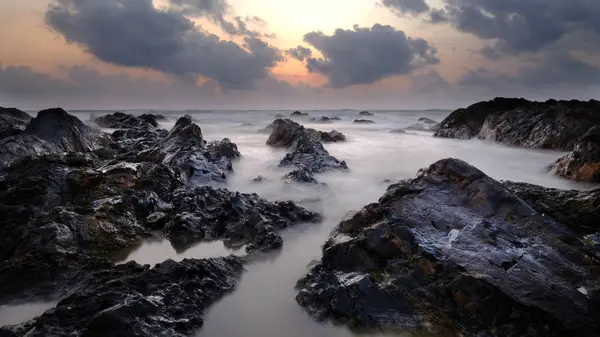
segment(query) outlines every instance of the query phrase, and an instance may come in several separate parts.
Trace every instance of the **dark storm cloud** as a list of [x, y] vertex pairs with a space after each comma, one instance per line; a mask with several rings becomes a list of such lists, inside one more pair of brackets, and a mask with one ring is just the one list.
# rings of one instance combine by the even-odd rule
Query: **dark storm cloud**
[[418, 14], [426, 12], [431, 8], [428, 5], [425, 0], [382, 0], [381, 3], [384, 6], [392, 10], [398, 14]]
[[[600, 1], [592, 0], [495, 0], [444, 0], [445, 9], [432, 9], [428, 14], [428, 21], [436, 23], [449, 22], [460, 31], [472, 34], [484, 40], [492, 40], [496, 43], [484, 51], [483, 55], [495, 58], [502, 54], [532, 53], [545, 50], [562, 39], [568, 38], [573, 34], [584, 31], [600, 34]], [[581, 41], [582, 47], [587, 43], [600, 43], [600, 38], [596, 35], [594, 41]]]
[[223, 0], [168, 0], [172, 7], [183, 11], [191, 15], [198, 16], [202, 16], [223, 17], [226, 13], [230, 11], [230, 6], [227, 1]]
[[333, 35], [326, 35], [321, 32], [312, 32], [304, 35], [304, 41], [322, 53], [323, 58], [307, 58], [307, 68], [310, 72], [322, 74], [328, 78], [330, 87], [341, 88], [357, 84], [368, 84], [376, 82], [384, 78], [396, 75], [410, 74], [414, 69], [427, 65], [436, 64], [440, 62], [436, 55], [436, 49], [423, 39], [415, 39], [407, 37], [403, 31], [387, 26], [377, 24], [370, 28], [362, 28], [355, 26], [353, 30], [337, 29]]
[[297, 46], [296, 48], [288, 49], [286, 52], [287, 54], [300, 61], [304, 61], [304, 60], [312, 55], [312, 51], [308, 48], [306, 48], [302, 46]]
[[[124, 66], [152, 69], [176, 76], [193, 82], [198, 75], [217, 81], [223, 89], [251, 89], [256, 81], [266, 78], [276, 62], [282, 59], [279, 50], [252, 36], [244, 38], [246, 50], [234, 42], [220, 40], [217, 36], [200, 31], [194, 25], [182, 12], [171, 10], [159, 10], [154, 7], [151, 0], [57, 0], [46, 12], [46, 23], [64, 37], [67, 41], [81, 45], [90, 53], [103, 61]], [[211, 7], [206, 9], [219, 10]]]

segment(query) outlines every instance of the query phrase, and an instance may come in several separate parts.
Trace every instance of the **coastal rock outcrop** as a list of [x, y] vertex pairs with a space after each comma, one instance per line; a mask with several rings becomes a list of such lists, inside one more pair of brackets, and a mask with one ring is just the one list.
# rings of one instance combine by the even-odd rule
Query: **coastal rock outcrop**
[[557, 175], [573, 180], [591, 182], [600, 182], [600, 126], [594, 126], [585, 134], [577, 142], [573, 151], [567, 155], [557, 160], [552, 167], [552, 171]]
[[317, 117], [313, 117], [309, 120], [312, 122], [319, 123], [334, 123], [332, 122], [342, 120], [338, 117], [334, 117], [322, 116], [318, 118]]
[[0, 107], [0, 139], [16, 135], [24, 131], [28, 123], [32, 118], [29, 114], [14, 108], [6, 108]]
[[291, 172], [290, 172], [283, 177], [283, 180], [287, 183], [313, 184], [318, 184], [318, 182], [310, 171], [303, 167], [301, 167]]
[[439, 127], [439, 123], [431, 119], [424, 117], [420, 117], [422, 118], [419, 118], [417, 123], [411, 125], [405, 128], [406, 130], [427, 131], [436, 131]]
[[560, 223], [565, 225], [572, 231], [578, 234], [583, 235], [592, 234], [600, 231], [600, 188], [595, 188], [588, 190], [563, 190], [545, 187], [519, 182], [506, 181], [502, 183], [505, 186], [539, 213], [553, 218]]
[[268, 202], [255, 194], [247, 194], [214, 188], [209, 186], [203, 186], [192, 189], [182, 189], [175, 192], [172, 198], [173, 209], [169, 212], [164, 230], [165, 235], [174, 245], [184, 249], [189, 246], [200, 241], [223, 240], [227, 246], [238, 247], [246, 246], [248, 252], [277, 250], [284, 244], [278, 231], [299, 223], [315, 223], [321, 221], [321, 216], [296, 205], [289, 201]]
[[347, 169], [346, 163], [330, 155], [321, 142], [314, 137], [314, 133], [306, 129], [301, 125], [289, 119], [277, 119], [272, 123], [273, 127], [272, 133], [267, 141], [267, 145], [289, 149], [289, 151], [279, 164], [283, 167], [290, 166], [303, 166], [311, 172], [316, 173], [339, 169]]
[[189, 336], [202, 327], [204, 314], [209, 306], [234, 289], [244, 269], [240, 258], [233, 256], [223, 258], [201, 259], [186, 259], [180, 262], [168, 260], [156, 265], [152, 268], [131, 262], [113, 267], [103, 269], [84, 275], [75, 288], [68, 296], [60, 300], [55, 308], [49, 310], [40, 316], [19, 325], [0, 328], [0, 336], [119, 336], [126, 337], [165, 336], [180, 337]]
[[237, 146], [228, 139], [217, 142], [207, 143], [203, 138], [200, 127], [192, 122], [191, 116], [186, 116], [179, 119], [165, 138], [153, 148], [139, 153], [136, 161], [146, 161], [165, 164], [180, 171], [188, 181], [195, 183], [206, 183], [210, 181], [225, 182], [227, 174], [233, 171], [232, 160], [240, 156]]
[[363, 119], [356, 119], [352, 122], [355, 124], [374, 124], [375, 122], [373, 120]]
[[440, 137], [466, 139], [475, 138], [490, 140], [507, 144], [528, 147], [573, 151], [578, 140], [592, 127], [600, 124], [600, 102], [595, 100], [587, 101], [563, 101], [549, 100], [545, 102], [532, 102], [524, 99], [504, 98], [497, 98], [491, 101], [480, 102], [463, 109], [459, 109], [451, 113], [440, 125], [434, 136]]
[[444, 159], [419, 172], [417, 177], [391, 185], [377, 203], [371, 204], [341, 222], [323, 248], [323, 256], [298, 283], [299, 291], [296, 300], [316, 319], [328, 319], [358, 327], [406, 328], [418, 330], [429, 329], [454, 335], [498, 336], [502, 335], [563, 336], [569, 334], [581, 336], [597, 336], [600, 330], [597, 319], [600, 308], [600, 263], [588, 253], [588, 248], [576, 235], [550, 217], [542, 215], [499, 183], [465, 162], [454, 159]]
[[130, 114], [126, 114], [122, 112], [115, 112], [115, 113], [93, 118], [91, 120], [99, 126], [104, 128], [121, 129], [150, 128], [154, 128], [158, 127], [158, 120], [166, 119], [162, 115], [144, 114], [137, 116]]
[[290, 114], [290, 117], [303, 117], [310, 116], [308, 115], [310, 114], [299, 111], [295, 111]]
[[360, 117], [370, 116], [374, 116], [374, 114], [368, 111], [361, 111], [359, 114]]

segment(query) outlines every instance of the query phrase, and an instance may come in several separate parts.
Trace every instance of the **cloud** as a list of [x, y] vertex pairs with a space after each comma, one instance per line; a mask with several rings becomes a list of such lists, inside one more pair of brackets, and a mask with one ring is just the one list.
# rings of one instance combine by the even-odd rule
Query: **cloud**
[[382, 0], [381, 3], [383, 6], [388, 8], [400, 15], [409, 14], [420, 14], [429, 11], [430, 7], [428, 5], [425, 0]]
[[326, 35], [321, 32], [312, 32], [304, 35], [304, 41], [312, 46], [322, 54], [323, 58], [310, 57], [306, 59], [308, 72], [323, 74], [328, 78], [330, 87], [341, 88], [358, 84], [370, 84], [391, 76], [410, 74], [413, 70], [428, 65], [436, 64], [440, 62], [436, 55], [436, 49], [423, 39], [407, 37], [405, 33], [392, 27], [377, 24], [370, 28], [362, 28], [355, 26], [353, 30], [337, 29], [333, 35]]
[[[239, 90], [252, 88], [257, 81], [267, 78], [270, 74], [270, 69], [282, 59], [280, 51], [254, 36], [244, 37], [244, 48], [233, 42], [222, 40], [217, 36], [200, 31], [182, 12], [173, 10], [159, 10], [154, 7], [151, 0], [56, 0], [46, 11], [46, 23], [69, 42], [83, 46], [86, 51], [103, 61], [118, 65], [156, 70], [192, 82], [199, 76], [215, 80], [223, 90]], [[208, 12], [220, 14], [223, 9], [213, 4], [222, 4], [218, 1], [193, 1], [197, 5], [207, 5], [197, 8]]]
[[[435, 23], [449, 22], [460, 31], [474, 35], [484, 40], [490, 40], [495, 43], [483, 50], [483, 55], [487, 57], [496, 58], [503, 54], [516, 55], [523, 53], [534, 53], [550, 49], [557, 43], [581, 32], [592, 32], [596, 44], [600, 43], [600, 1], [582, 0], [501, 0], [444, 0], [444, 9], [432, 9], [427, 15], [427, 21]], [[584, 47], [588, 42], [581, 41], [580, 47]]]
[[297, 46], [296, 48], [288, 49], [286, 52], [287, 54], [300, 61], [304, 61], [304, 60], [312, 55], [312, 51], [309, 49], [302, 46]]

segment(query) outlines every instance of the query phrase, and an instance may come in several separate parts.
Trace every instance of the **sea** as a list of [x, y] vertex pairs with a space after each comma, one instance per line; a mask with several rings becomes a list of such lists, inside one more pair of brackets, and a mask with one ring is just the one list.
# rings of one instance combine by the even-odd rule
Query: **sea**
[[[317, 181], [326, 183], [327, 187], [283, 184], [281, 177], [292, 169], [278, 167], [279, 160], [285, 155], [285, 150], [272, 148], [265, 144], [269, 134], [259, 131], [280, 116], [290, 116], [290, 110], [250, 111], [187, 110], [183, 111], [140, 110], [121, 111], [132, 114], [157, 113], [168, 117], [160, 123], [162, 128], [171, 129], [179, 117], [188, 114], [199, 125], [206, 140], [218, 140], [227, 138], [236, 143], [243, 157], [233, 163], [234, 172], [223, 187], [233, 191], [256, 193], [268, 200], [290, 200], [323, 214], [325, 220], [320, 224], [299, 225], [283, 232], [284, 244], [282, 250], [248, 265], [236, 290], [209, 308], [205, 316], [205, 322], [196, 337], [282, 337], [419, 336], [433, 336], [433, 334], [396, 331], [392, 332], [355, 332], [343, 326], [313, 321], [295, 301], [297, 280], [306, 273], [309, 262], [320, 258], [322, 246], [341, 219], [368, 204], [377, 201], [391, 183], [416, 176], [418, 170], [427, 167], [438, 160], [451, 157], [461, 159], [473, 165], [495, 179], [516, 181], [563, 189], [589, 189], [592, 185], [561, 179], [548, 172], [547, 166], [566, 153], [557, 151], [513, 147], [482, 140], [462, 140], [435, 138], [432, 132], [408, 130], [401, 132], [397, 131], [416, 123], [423, 117], [440, 122], [452, 112], [445, 110], [408, 111], [371, 111], [373, 116], [358, 117], [359, 110], [321, 110], [305, 111], [309, 116], [294, 119], [307, 127], [328, 131], [337, 130], [348, 136], [346, 142], [324, 144], [331, 155], [347, 162], [350, 171], [316, 174]], [[220, 242], [201, 243], [184, 251], [176, 251], [167, 240], [156, 238], [121, 256], [121, 263], [133, 260], [143, 264], [154, 264], [169, 259], [217, 257], [233, 254], [244, 255], [243, 249], [231, 251]], [[54, 306], [55, 302], [33, 302], [0, 307], [0, 325], [16, 324], [32, 318]], [[115, 112], [111, 111], [69, 111], [88, 124], [91, 117]], [[326, 124], [311, 122], [310, 117], [339, 117], [339, 120]], [[356, 118], [373, 120], [374, 124], [353, 124]], [[260, 175], [265, 179], [258, 184], [252, 180]]]

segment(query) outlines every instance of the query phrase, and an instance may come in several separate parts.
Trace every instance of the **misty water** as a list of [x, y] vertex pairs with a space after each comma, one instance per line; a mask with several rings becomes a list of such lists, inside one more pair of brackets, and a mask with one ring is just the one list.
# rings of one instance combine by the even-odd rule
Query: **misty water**
[[[236, 290], [211, 307], [206, 315], [204, 327], [196, 335], [200, 337], [222, 336], [231, 337], [261, 336], [265, 337], [352, 336], [353, 332], [345, 328], [313, 321], [295, 301], [295, 282], [306, 272], [308, 263], [321, 257], [321, 247], [340, 220], [350, 212], [377, 200], [391, 182], [416, 176], [417, 171], [440, 159], [450, 157], [463, 159], [496, 179], [519, 181], [565, 189], [585, 189], [590, 186], [556, 178], [545, 170], [546, 166], [565, 153], [509, 147], [485, 141], [434, 138], [430, 132], [408, 131], [404, 133], [389, 132], [416, 123], [418, 118], [425, 117], [440, 121], [448, 115], [449, 111], [380, 111], [368, 119], [375, 120], [375, 124], [352, 124], [359, 111], [306, 111], [312, 116], [339, 116], [343, 120], [328, 124], [310, 123], [308, 116], [296, 120], [308, 127], [323, 130], [335, 129], [347, 135], [348, 142], [324, 144], [330, 153], [348, 164], [349, 172], [335, 172], [315, 175], [318, 181], [326, 183], [327, 187], [283, 184], [281, 177], [291, 170], [276, 167], [286, 151], [265, 146], [268, 134], [257, 132], [275, 119], [277, 114], [289, 115], [290, 111], [204, 112], [171, 112], [153, 111], [170, 117], [161, 126], [170, 130], [178, 117], [188, 113], [201, 126], [205, 140], [217, 140], [227, 137], [237, 144], [243, 158], [233, 163], [235, 173], [228, 177], [228, 183], [222, 187], [235, 191], [256, 193], [268, 200], [292, 200], [325, 216], [321, 224], [300, 225], [283, 232], [284, 244], [282, 251], [249, 264]], [[202, 243], [183, 251], [176, 251], [165, 239], [156, 239], [143, 245], [123, 258], [123, 262], [133, 260], [143, 264], [152, 264], [171, 259], [214, 257], [232, 254], [244, 254], [244, 250], [231, 251], [220, 242]], [[17, 323], [41, 313], [26, 306], [10, 310], [10, 323]], [[89, 112], [73, 112], [83, 120], [89, 121]], [[264, 181], [257, 183], [252, 181], [258, 176], [264, 176]], [[414, 336], [409, 333], [395, 332], [395, 336]], [[0, 326], [8, 321], [0, 318]]]

